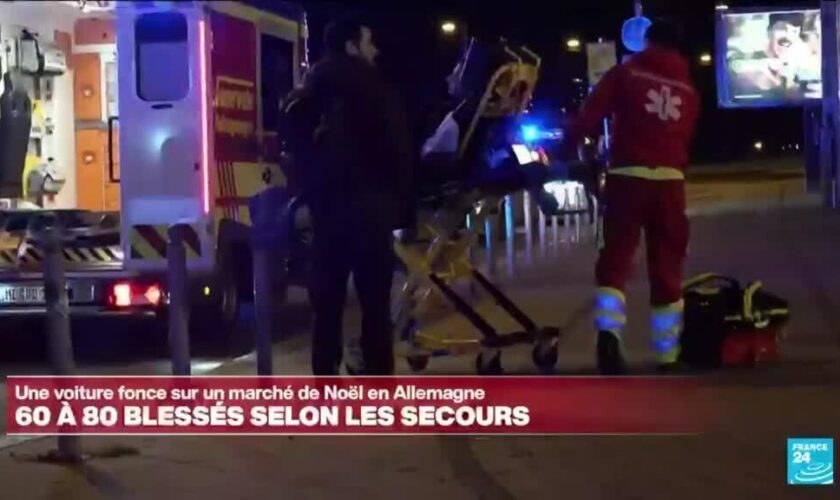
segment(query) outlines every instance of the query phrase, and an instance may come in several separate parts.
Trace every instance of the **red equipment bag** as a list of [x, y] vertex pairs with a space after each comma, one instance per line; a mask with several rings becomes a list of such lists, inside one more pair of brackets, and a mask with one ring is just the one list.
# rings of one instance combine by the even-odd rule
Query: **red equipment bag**
[[784, 335], [784, 329], [789, 320], [788, 302], [764, 290], [761, 282], [754, 282], [744, 288], [736, 279], [716, 274], [703, 274], [685, 282], [683, 288], [685, 304], [685, 326], [681, 341], [682, 351], [681, 358], [685, 363], [697, 368], [750, 367], [778, 360], [780, 353], [780, 343]]

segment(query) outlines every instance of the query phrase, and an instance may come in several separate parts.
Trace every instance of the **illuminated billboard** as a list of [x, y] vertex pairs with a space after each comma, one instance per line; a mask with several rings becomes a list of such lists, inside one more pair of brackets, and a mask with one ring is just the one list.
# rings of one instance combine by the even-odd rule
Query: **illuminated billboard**
[[719, 104], [723, 107], [776, 107], [801, 105], [811, 100], [822, 99], [821, 15], [819, 9], [766, 9], [762, 10], [728, 10], [719, 12], [717, 25], [718, 53], [717, 67]]

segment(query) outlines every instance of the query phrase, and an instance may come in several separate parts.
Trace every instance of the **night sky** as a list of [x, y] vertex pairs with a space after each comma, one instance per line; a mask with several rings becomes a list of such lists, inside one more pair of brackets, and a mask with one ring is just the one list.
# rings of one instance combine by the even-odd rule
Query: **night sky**
[[[362, 13], [376, 28], [377, 43], [382, 51], [380, 65], [391, 80], [402, 91], [419, 131], [426, 127], [435, 105], [445, 96], [444, 76], [451, 70], [461, 48], [459, 37], [446, 37], [440, 31], [441, 20], [454, 20], [471, 35], [500, 36], [524, 43], [543, 57], [544, 69], [534, 109], [574, 109], [582, 91], [574, 78], [585, 78], [585, 53], [569, 53], [564, 42], [572, 36], [585, 42], [599, 39], [619, 40], [622, 22], [633, 15], [633, 0], [625, 0], [545, 1], [518, 0], [503, 8], [492, 8], [488, 2], [427, 0], [423, 1], [369, 1], [304, 2], [309, 16], [311, 35], [310, 46], [313, 59], [320, 57], [323, 25], [335, 14], [346, 11]], [[764, 155], [780, 154], [782, 145], [802, 143], [802, 108], [764, 110], [718, 110], [714, 67], [699, 64], [699, 55], [704, 52], [714, 52], [715, 4], [721, 2], [712, 0], [644, 0], [644, 12], [647, 17], [668, 16], [682, 21], [686, 28], [690, 46], [686, 49], [692, 63], [695, 82], [703, 96], [704, 106], [694, 152], [695, 161], [724, 161], [754, 157], [753, 144], [760, 139], [765, 145]], [[729, 7], [769, 6], [818, 7], [818, 1], [796, 2], [728, 0]]]

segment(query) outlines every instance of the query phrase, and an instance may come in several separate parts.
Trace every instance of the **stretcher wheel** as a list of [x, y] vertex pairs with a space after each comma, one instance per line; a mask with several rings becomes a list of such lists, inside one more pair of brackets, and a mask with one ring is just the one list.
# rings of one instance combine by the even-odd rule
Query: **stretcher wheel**
[[503, 369], [501, 361], [501, 351], [497, 351], [491, 354], [483, 352], [479, 353], [476, 359], [476, 370], [479, 375], [487, 376], [500, 375], [503, 373]]
[[540, 369], [544, 371], [550, 371], [556, 366], [559, 356], [559, 345], [554, 339], [545, 339], [537, 342], [534, 346], [532, 352], [532, 358], [535, 365]]
[[407, 356], [406, 360], [410, 368], [414, 372], [420, 372], [424, 371], [427, 367], [429, 362], [429, 356], [421, 355], [411, 355]]

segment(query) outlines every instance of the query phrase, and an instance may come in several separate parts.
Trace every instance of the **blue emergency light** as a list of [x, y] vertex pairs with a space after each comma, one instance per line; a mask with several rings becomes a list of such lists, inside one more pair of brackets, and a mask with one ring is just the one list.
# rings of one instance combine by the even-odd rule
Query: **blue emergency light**
[[538, 126], [534, 125], [525, 125], [521, 127], [522, 139], [526, 142], [533, 142], [538, 140], [541, 136], [541, 132]]
[[622, 41], [625, 47], [630, 51], [635, 53], [640, 52], [645, 49], [645, 38], [648, 28], [652, 25], [652, 21], [644, 16], [639, 15], [624, 22], [622, 29]]

